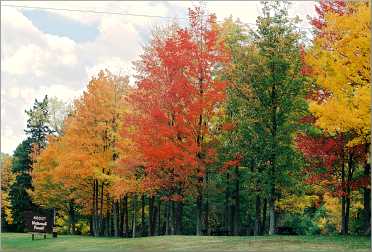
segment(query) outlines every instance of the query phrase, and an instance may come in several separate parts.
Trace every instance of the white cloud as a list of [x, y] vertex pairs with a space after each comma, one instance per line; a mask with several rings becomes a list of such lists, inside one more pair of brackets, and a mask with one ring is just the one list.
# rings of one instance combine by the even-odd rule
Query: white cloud
[[[132, 61], [137, 59], [141, 52], [141, 47], [147, 40], [151, 30], [155, 25], [167, 23], [168, 19], [129, 16], [62, 11], [47, 11], [55, 15], [87, 25], [96, 26], [99, 32], [98, 36], [92, 40], [84, 42], [76, 42], [70, 38], [46, 33], [38, 29], [18, 8], [1, 7], [1, 61], [2, 65], [1, 88], [1, 117], [2, 121], [1, 130], [1, 151], [11, 153], [24, 137], [23, 129], [26, 125], [26, 117], [24, 111], [32, 106], [35, 98], [42, 99], [45, 94], [56, 96], [65, 101], [70, 101], [80, 95], [91, 77], [97, 74], [99, 70], [106, 68], [116, 74], [133, 74]], [[91, 2], [79, 1], [69, 2], [55, 1], [32, 1], [16, 2], [6, 1], [1, 4], [19, 5], [114, 12], [152, 15], [185, 18], [187, 14], [187, 8], [198, 5], [199, 1], [161, 2], [113, 2], [95, 1]], [[205, 3], [210, 13], [215, 13], [220, 21], [231, 15], [245, 22], [254, 23], [261, 8], [258, 2], [225, 1], [227, 2], [210, 1]], [[289, 12], [303, 17], [314, 12], [313, 2], [296, 2]]]

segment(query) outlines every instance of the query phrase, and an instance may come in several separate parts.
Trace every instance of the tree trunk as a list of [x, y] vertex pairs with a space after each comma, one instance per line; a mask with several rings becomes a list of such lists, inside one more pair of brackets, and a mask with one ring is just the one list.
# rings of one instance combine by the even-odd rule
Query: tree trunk
[[90, 224], [89, 222], [90, 226], [90, 236], [94, 236], [93, 225], [93, 213], [90, 217]]
[[170, 203], [170, 234], [173, 235], [175, 234], [175, 203], [176, 202], [172, 201]]
[[141, 230], [142, 236], [145, 236], [146, 231], [145, 222], [145, 196], [146, 195], [142, 194], [141, 199]]
[[255, 220], [254, 235], [256, 236], [260, 234], [261, 232], [261, 199], [259, 194], [256, 195], [255, 212]]
[[99, 224], [98, 207], [98, 193], [99, 191], [98, 186], [99, 188], [98, 180], [94, 180], [94, 196], [93, 203], [94, 207], [93, 222], [93, 226], [94, 236], [99, 236]]
[[105, 226], [104, 233], [106, 237], [111, 236], [111, 218], [109, 210], [109, 209], [107, 206], [106, 216], [107, 217], [103, 219], [107, 221], [105, 221]]
[[262, 220], [261, 233], [262, 235], [265, 234], [266, 230], [266, 224], [267, 208], [267, 200], [265, 197], [264, 202], [262, 214]]
[[269, 202], [269, 218], [270, 216], [269, 223], [269, 235], [271, 235], [275, 234], [275, 217], [275, 198], [274, 200], [273, 195], [270, 195]]
[[345, 233], [343, 234], [348, 235], [349, 231], [349, 225], [350, 209], [350, 196], [346, 196], [345, 214]]
[[230, 196], [229, 183], [230, 180], [229, 171], [226, 171], [226, 181], [225, 198], [225, 208], [224, 219], [225, 229], [228, 234], [230, 234], [230, 204], [229, 200]]
[[96, 235], [95, 218], [96, 212], [96, 206], [95, 202], [96, 196], [95, 192], [96, 192], [95, 186], [96, 184], [94, 179], [93, 183], [93, 187], [92, 204], [92, 208], [91, 225], [91, 235], [94, 236]]
[[157, 214], [158, 214], [157, 219], [158, 217], [158, 222], [157, 220], [158, 224], [156, 230], [156, 235], [160, 235], [161, 233], [161, 200], [159, 197], [158, 201]]
[[136, 196], [137, 195], [133, 194], [132, 203], [132, 238], [135, 238], [136, 236]]
[[75, 233], [76, 227], [75, 229], [76, 220], [74, 203], [71, 200], [69, 203], [69, 231], [71, 235], [74, 235]]
[[[346, 206], [346, 197], [344, 194], [341, 199], [341, 234], [345, 235], [346, 233], [346, 216], [345, 212]], [[341, 174], [341, 184], [342, 192], [345, 193], [346, 193], [345, 186], [345, 166], [344, 155], [344, 151], [342, 154]]]
[[104, 219], [103, 207], [104, 203], [104, 185], [103, 181], [101, 185], [100, 206], [100, 218], [99, 231], [101, 235], [103, 235], [103, 231]]
[[351, 185], [354, 169], [353, 155], [351, 152], [349, 155], [348, 166], [348, 170], [346, 188], [346, 203], [345, 208], [346, 206], [345, 213], [345, 234], [347, 235], [349, 232], [349, 225], [350, 213], [351, 195]]
[[119, 233], [122, 238], [124, 235], [124, 200], [122, 199], [120, 199], [119, 206], [120, 211], [119, 212], [119, 218], [120, 216], [119, 225]]
[[346, 208], [346, 196], [342, 196], [341, 201], [341, 234], [345, 235], [346, 233], [346, 216], [345, 212]]
[[[366, 235], [371, 233], [371, 191], [369, 187], [367, 186], [363, 188], [363, 205], [364, 203], [363, 220], [365, 224], [364, 231], [364, 232]], [[364, 176], [368, 177], [369, 180], [370, 178], [370, 164], [366, 163], [366, 164], [364, 168]]]
[[183, 203], [181, 202], [176, 202], [176, 224], [175, 233], [176, 235], [180, 235], [182, 232], [182, 223], [183, 207]]
[[240, 227], [240, 180], [239, 182], [240, 176], [239, 171], [239, 167], [235, 167], [235, 202], [234, 221], [234, 235], [239, 235]]
[[[159, 230], [157, 229], [161, 229], [156, 227], [159, 226], [160, 228], [160, 224], [158, 224], [158, 222], [160, 223], [160, 213], [158, 216], [158, 207], [155, 206], [154, 209], [154, 215], [153, 226], [152, 235], [159, 235]], [[157, 220], [158, 218], [159, 216], [159, 220]]]
[[276, 73], [275, 65], [272, 65], [273, 83], [271, 91], [271, 135], [272, 139], [270, 163], [271, 164], [270, 175], [270, 187], [269, 208], [270, 221], [269, 230], [269, 235], [275, 234], [275, 228], [276, 222], [275, 217], [275, 210], [276, 188], [275, 190], [276, 182], [276, 159], [277, 155], [276, 151], [277, 145], [277, 125], [278, 127], [277, 120], [277, 97], [276, 86], [277, 84], [275, 79]]
[[201, 192], [199, 192], [196, 201], [196, 234], [197, 235], [199, 236], [202, 235], [202, 198]]
[[125, 237], [129, 237], [129, 220], [128, 203], [128, 196], [125, 196], [124, 199], [124, 227], [123, 226]]
[[236, 209], [235, 208], [235, 204], [232, 203], [230, 206], [230, 228], [229, 232], [231, 235], [235, 235], [235, 219], [234, 221], [235, 217], [235, 213]]
[[205, 229], [207, 233], [207, 235], [210, 235], [211, 232], [209, 224], [209, 194], [208, 190], [209, 186], [209, 174], [207, 169], [205, 177], [205, 185], [206, 183], [205, 192], [205, 212], [204, 221]]
[[153, 236], [154, 234], [154, 227], [155, 227], [154, 223], [156, 219], [155, 220], [154, 205], [155, 198], [156, 197], [153, 196], [149, 197], [149, 210], [148, 221], [149, 225], [148, 226], [148, 234], [149, 236]]
[[170, 235], [170, 202], [168, 201], [166, 201], [165, 208], [165, 233], [166, 235]]
[[119, 206], [118, 201], [114, 201], [113, 208], [113, 219], [114, 235], [116, 237], [118, 237], [119, 232], [118, 227], [119, 210]]

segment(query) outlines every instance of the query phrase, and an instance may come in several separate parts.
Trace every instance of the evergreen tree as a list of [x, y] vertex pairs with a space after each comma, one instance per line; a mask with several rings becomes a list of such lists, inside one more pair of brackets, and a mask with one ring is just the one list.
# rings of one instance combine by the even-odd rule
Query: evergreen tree
[[15, 180], [10, 189], [10, 197], [13, 215], [14, 231], [23, 231], [24, 227], [23, 212], [30, 209], [33, 205], [30, 197], [26, 190], [32, 188], [32, 182], [30, 174], [30, 170], [32, 163], [30, 156], [32, 143], [30, 137], [17, 146], [13, 156], [12, 168], [12, 172], [16, 174]]
[[35, 144], [35, 148], [40, 149], [45, 148], [47, 141], [47, 136], [54, 132], [50, 127], [50, 115], [48, 111], [48, 98], [46, 94], [42, 101], [35, 100], [33, 108], [25, 112], [29, 117], [27, 121], [27, 127], [25, 131], [27, 135], [31, 138], [32, 143]]
[[28, 136], [29, 137], [19, 145], [15, 151], [13, 157], [12, 172], [16, 174], [15, 181], [10, 190], [10, 196], [14, 218], [15, 231], [23, 231], [24, 227], [23, 212], [30, 209], [34, 206], [27, 190], [32, 190], [32, 183], [31, 170], [33, 161], [31, 156], [34, 154], [38, 154], [42, 148], [46, 146], [48, 135], [52, 133], [52, 131], [49, 127], [48, 98], [46, 95], [40, 103], [36, 98], [32, 109], [25, 111], [28, 116], [27, 127], [25, 131]]

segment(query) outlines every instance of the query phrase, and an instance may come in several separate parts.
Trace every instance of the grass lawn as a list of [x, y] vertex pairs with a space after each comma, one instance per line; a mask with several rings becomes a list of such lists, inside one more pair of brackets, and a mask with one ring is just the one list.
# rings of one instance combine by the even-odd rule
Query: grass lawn
[[370, 251], [370, 238], [350, 236], [346, 237], [338, 236], [290, 236], [230, 237], [224, 236], [218, 237], [174, 236], [164, 236], [137, 238], [133, 239], [123, 238], [106, 238], [102, 237], [98, 238], [83, 236], [73, 236], [61, 235], [54, 240], [49, 234], [45, 241], [41, 236], [32, 242], [30, 234], [1, 233], [2, 251], [10, 251], [14, 252], [27, 251], [86, 251], [92, 252], [96, 251], [111, 252], [116, 251], [120, 252], [131, 251], [150, 251], [154, 252], [167, 251], [190, 251], [194, 252], [203, 251], [263, 251], [308, 252], [312, 251], [317, 252], [332, 251], [339, 252], [346, 251], [350, 252], [352, 251], [365, 252]]

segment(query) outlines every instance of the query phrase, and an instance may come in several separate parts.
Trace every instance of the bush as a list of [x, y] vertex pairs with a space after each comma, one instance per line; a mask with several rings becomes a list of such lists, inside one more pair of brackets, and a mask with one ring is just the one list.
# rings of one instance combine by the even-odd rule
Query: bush
[[295, 233], [299, 234], [300, 235], [309, 235], [320, 234], [320, 230], [316, 223], [312, 220], [310, 216], [297, 214], [287, 214], [283, 219], [283, 226], [289, 227], [293, 229]]

